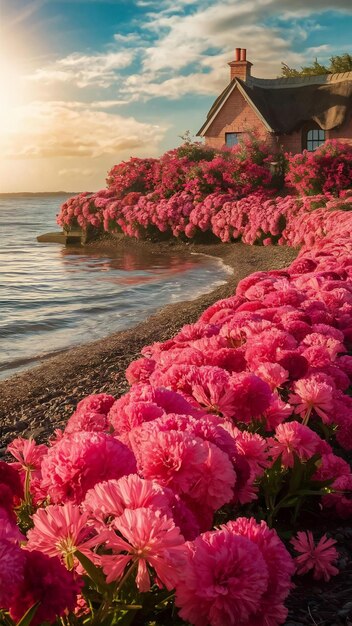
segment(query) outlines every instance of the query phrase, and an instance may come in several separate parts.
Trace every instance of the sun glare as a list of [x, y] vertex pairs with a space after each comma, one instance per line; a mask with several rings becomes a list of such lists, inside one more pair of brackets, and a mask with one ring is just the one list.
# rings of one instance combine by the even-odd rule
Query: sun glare
[[0, 79], [1, 89], [0, 100], [1, 126], [5, 129], [7, 128], [14, 116], [15, 109], [24, 102], [24, 81], [21, 69], [15, 62], [9, 61], [4, 58], [0, 58]]

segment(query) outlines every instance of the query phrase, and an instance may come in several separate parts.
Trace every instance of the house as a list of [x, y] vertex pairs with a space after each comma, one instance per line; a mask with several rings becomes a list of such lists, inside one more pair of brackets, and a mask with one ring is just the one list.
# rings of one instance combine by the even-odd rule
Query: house
[[327, 139], [336, 139], [352, 143], [352, 71], [343, 73], [289, 78], [263, 79], [251, 76], [252, 63], [246, 60], [246, 49], [236, 48], [235, 59], [227, 64], [230, 66], [230, 81], [211, 107], [204, 124], [198, 132], [198, 136], [205, 137], [205, 144], [217, 148], [236, 145], [244, 132], [255, 131], [256, 135], [270, 142], [272, 148], [297, 153], [305, 149], [313, 151]]

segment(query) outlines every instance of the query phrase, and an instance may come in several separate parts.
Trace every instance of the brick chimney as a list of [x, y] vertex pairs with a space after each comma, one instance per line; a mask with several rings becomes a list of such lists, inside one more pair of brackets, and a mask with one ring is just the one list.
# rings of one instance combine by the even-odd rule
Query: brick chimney
[[246, 60], [246, 49], [236, 48], [235, 51], [235, 60], [228, 63], [230, 67], [230, 78], [231, 82], [234, 78], [238, 78], [244, 81], [246, 81], [250, 75], [252, 63]]

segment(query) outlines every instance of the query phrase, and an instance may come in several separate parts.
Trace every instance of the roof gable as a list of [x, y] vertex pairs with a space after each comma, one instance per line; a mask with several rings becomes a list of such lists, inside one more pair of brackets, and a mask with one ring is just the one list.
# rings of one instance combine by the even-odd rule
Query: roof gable
[[207, 116], [207, 119], [197, 134], [203, 136], [207, 131], [233, 92], [237, 88], [243, 97], [255, 112], [268, 131], [274, 132], [260, 110], [257, 107], [247, 92], [243, 87], [245, 83], [235, 77], [229, 84], [216, 100], [212, 106]]

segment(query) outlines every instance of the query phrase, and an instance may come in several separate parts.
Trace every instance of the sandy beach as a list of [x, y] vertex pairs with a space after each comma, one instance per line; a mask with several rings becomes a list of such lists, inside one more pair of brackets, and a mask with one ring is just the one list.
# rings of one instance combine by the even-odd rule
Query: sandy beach
[[4, 454], [7, 445], [16, 435], [33, 436], [39, 441], [46, 441], [54, 430], [63, 426], [81, 399], [91, 393], [106, 392], [118, 397], [129, 388], [124, 373], [130, 362], [139, 356], [142, 347], [155, 341], [162, 341], [171, 337], [184, 325], [195, 321], [204, 309], [217, 300], [233, 294], [239, 280], [255, 271], [286, 267], [295, 257], [298, 251], [283, 247], [258, 247], [241, 244], [225, 244], [199, 245], [174, 242], [161, 243], [139, 242], [128, 239], [106, 239], [91, 246], [112, 254], [115, 246], [142, 247], [150, 254], [164, 250], [166, 255], [170, 248], [184, 250], [186, 245], [188, 251], [216, 256], [233, 269], [226, 283], [209, 293], [191, 301], [169, 305], [131, 329], [109, 335], [108, 327], [106, 338], [65, 351], [44, 360], [40, 365], [0, 382], [0, 428], [1, 446], [0, 453]]

